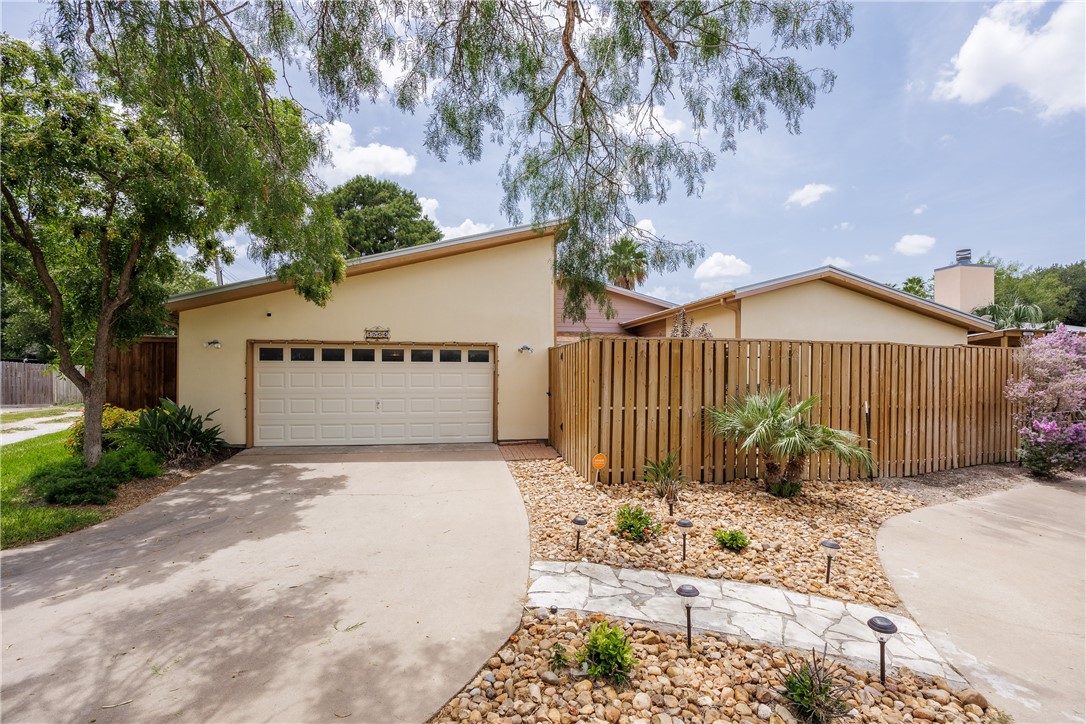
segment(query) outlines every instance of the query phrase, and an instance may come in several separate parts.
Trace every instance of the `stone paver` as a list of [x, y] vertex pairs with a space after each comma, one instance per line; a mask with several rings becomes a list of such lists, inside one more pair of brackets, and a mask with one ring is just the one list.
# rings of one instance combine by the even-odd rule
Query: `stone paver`
[[874, 615], [888, 616], [900, 629], [887, 645], [887, 666], [904, 666], [927, 676], [940, 676], [962, 688], [967, 682], [941, 656], [914, 622], [902, 616], [861, 605], [847, 604], [813, 595], [798, 594], [764, 586], [629, 569], [615, 569], [596, 564], [539, 561], [533, 564], [527, 606], [587, 611], [670, 626], [685, 626], [685, 609], [674, 589], [683, 582], [695, 585], [701, 593], [694, 601], [693, 627], [802, 650], [827, 648], [829, 653], [850, 659], [867, 668], [877, 668], [879, 647], [873, 633], [865, 622]]

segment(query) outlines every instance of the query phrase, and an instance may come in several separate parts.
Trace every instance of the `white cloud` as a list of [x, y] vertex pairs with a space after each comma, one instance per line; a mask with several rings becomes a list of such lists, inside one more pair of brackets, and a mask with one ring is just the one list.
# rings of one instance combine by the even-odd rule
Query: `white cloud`
[[837, 256], [828, 256], [823, 259], [822, 264], [823, 266], [827, 265], [831, 265], [839, 268], [846, 269], [853, 266], [853, 263], [843, 257]]
[[458, 238], [483, 233], [489, 231], [494, 228], [494, 224], [479, 223], [475, 222], [468, 218], [457, 226], [439, 226], [440, 230], [446, 239]]
[[1004, 0], [993, 7], [975, 25], [935, 88], [934, 95], [938, 99], [957, 100], [969, 104], [985, 102], [1010, 85], [1025, 92], [1040, 109], [1040, 117], [1047, 119], [1086, 108], [1086, 36], [1082, 29], [1086, 23], [1086, 4], [1078, 0], [1065, 0], [1041, 27], [1031, 27], [1031, 22], [1045, 5]]
[[869, 263], [874, 263], [880, 261], [881, 259], [880, 255], [869, 254], [865, 254], [863, 257], [864, 262]]
[[694, 274], [694, 279], [700, 282], [703, 291], [721, 291], [726, 283], [736, 277], [744, 276], [750, 273], [752, 269], [750, 265], [738, 257], [730, 254], [726, 255], [720, 252], [715, 252], [698, 266]]
[[834, 229], [846, 231], [853, 229], [854, 225], [850, 222], [845, 221], [834, 225]]
[[638, 221], [635, 225], [636, 227], [645, 231], [652, 235], [657, 235], [656, 229], [651, 219], [643, 219]]
[[676, 287], [657, 286], [643, 293], [647, 295], [659, 299], [677, 304], [679, 304], [691, 301], [695, 298], [695, 294], [680, 289]]
[[338, 185], [358, 175], [391, 176], [407, 176], [412, 174], [416, 167], [416, 158], [403, 148], [374, 143], [361, 146], [357, 144], [352, 126], [341, 121], [333, 121], [323, 124], [315, 124], [315, 130], [324, 134], [330, 157], [330, 163], [316, 167], [316, 174], [329, 185]]
[[813, 204], [818, 201], [826, 194], [834, 190], [831, 186], [824, 184], [808, 184], [801, 188], [792, 192], [785, 203], [786, 206], [799, 205], [805, 207]]
[[614, 121], [618, 129], [628, 135], [634, 135], [636, 131], [643, 132], [650, 140], [661, 137], [659, 129], [664, 133], [677, 137], [684, 137], [690, 129], [688, 123], [683, 119], [669, 116], [667, 106], [657, 105], [652, 107], [650, 117], [650, 108], [631, 105], [626, 108], [624, 113], [615, 114]]
[[901, 237], [899, 241], [894, 244], [894, 252], [907, 256], [916, 256], [925, 254], [931, 251], [937, 240], [932, 236], [920, 234], [909, 234]]
[[926, 204], [922, 204], [913, 210], [913, 215], [922, 215], [928, 208]]
[[436, 213], [437, 209], [439, 206], [438, 200], [420, 196], [418, 199], [421, 206], [423, 214], [433, 220], [437, 220]]

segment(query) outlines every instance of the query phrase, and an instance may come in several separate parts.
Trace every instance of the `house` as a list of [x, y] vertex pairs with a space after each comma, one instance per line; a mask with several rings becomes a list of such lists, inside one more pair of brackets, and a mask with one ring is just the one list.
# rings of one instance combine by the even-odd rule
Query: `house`
[[684, 312], [695, 325], [707, 323], [714, 338], [874, 342], [892, 342], [929, 345], [964, 345], [970, 333], [991, 332], [992, 323], [969, 313], [897, 290], [834, 266], [823, 267], [740, 287], [622, 322], [621, 327], [639, 337], [668, 336], [677, 313]]
[[267, 277], [174, 296], [167, 306], [178, 322], [177, 399], [201, 412], [213, 410], [227, 442], [249, 446], [393, 444], [547, 439], [549, 404], [547, 348], [584, 335], [667, 336], [672, 318], [683, 310], [721, 337], [903, 342], [944, 345], [964, 344], [968, 333], [992, 330], [987, 320], [899, 292], [849, 272], [828, 267], [744, 287], [679, 306], [616, 287], [607, 289], [617, 316], [609, 319], [595, 310], [583, 324], [562, 320], [562, 295], [553, 275], [554, 228], [538, 231], [526, 226], [370, 255], [348, 263], [346, 277], [324, 309], [304, 300], [285, 284]]

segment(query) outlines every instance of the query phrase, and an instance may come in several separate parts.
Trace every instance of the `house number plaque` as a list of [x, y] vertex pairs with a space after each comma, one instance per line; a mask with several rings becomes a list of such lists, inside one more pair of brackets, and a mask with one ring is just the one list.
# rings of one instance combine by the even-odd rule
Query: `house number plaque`
[[384, 340], [390, 340], [390, 328], [380, 327], [365, 328], [365, 338], [367, 341]]

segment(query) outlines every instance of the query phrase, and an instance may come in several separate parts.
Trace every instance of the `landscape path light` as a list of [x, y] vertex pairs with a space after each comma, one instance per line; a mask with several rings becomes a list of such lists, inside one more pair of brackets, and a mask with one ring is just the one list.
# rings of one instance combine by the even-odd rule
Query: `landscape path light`
[[826, 551], [827, 560], [826, 573], [826, 584], [829, 584], [830, 580], [830, 573], [832, 560], [842, 547], [839, 544], [832, 540], [825, 540], [820, 544]]
[[880, 644], [880, 683], [885, 686], [885, 646], [893, 634], [897, 633], [898, 630], [896, 626], [889, 618], [882, 616], [876, 616], [869, 619], [867, 623], [868, 627], [874, 631]]
[[688, 533], [693, 529], [693, 523], [687, 519], [682, 519], [676, 522], [676, 525], [682, 537], [682, 560], [684, 563], [686, 559], [687, 537]]
[[582, 530], [586, 527], [587, 521], [583, 516], [579, 515], [572, 519], [572, 524], [576, 532], [576, 541], [575, 550], [579, 551], [579, 548]]
[[676, 589], [676, 593], [683, 598], [683, 603], [686, 609], [687, 633], [687, 647], [690, 648], [692, 644], [691, 627], [691, 610], [695, 598], [699, 596], [700, 592], [696, 587], [690, 584], [682, 584]]

